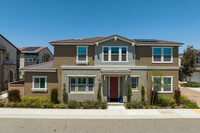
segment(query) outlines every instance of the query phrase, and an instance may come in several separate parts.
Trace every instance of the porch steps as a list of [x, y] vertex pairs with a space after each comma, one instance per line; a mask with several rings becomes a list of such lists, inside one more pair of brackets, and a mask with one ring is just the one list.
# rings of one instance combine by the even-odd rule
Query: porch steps
[[108, 106], [124, 106], [123, 103], [115, 102], [108, 102]]
[[108, 109], [110, 110], [114, 110], [112, 109], [117, 110], [115, 109], [120, 110], [124, 110], [125, 108], [123, 104], [124, 103], [114, 102], [109, 102], [108, 105]]

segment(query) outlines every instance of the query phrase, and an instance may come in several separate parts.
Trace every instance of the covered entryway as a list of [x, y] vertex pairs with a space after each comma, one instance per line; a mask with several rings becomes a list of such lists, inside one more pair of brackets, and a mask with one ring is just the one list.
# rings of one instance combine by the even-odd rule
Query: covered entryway
[[119, 89], [118, 82], [118, 77], [110, 77], [110, 100], [113, 101], [118, 101], [118, 92], [119, 94], [118, 89], [119, 91], [118, 87]]
[[13, 82], [14, 76], [13, 71], [11, 70], [9, 70], [8, 74], [7, 78], [8, 76], [7, 80], [8, 78], [8, 82]]

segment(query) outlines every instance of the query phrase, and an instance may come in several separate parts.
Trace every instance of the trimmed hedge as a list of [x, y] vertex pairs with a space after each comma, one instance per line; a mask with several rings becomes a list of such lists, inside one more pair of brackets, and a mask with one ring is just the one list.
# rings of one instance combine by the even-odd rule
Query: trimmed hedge
[[20, 102], [21, 100], [20, 95], [20, 91], [18, 90], [11, 90], [9, 91], [8, 92], [8, 98], [9, 102]]
[[54, 104], [58, 104], [58, 90], [59, 89], [55, 88], [51, 90], [51, 102]]
[[198, 83], [189, 82], [187, 83], [182, 83], [181, 86], [186, 87], [200, 87], [200, 84]]

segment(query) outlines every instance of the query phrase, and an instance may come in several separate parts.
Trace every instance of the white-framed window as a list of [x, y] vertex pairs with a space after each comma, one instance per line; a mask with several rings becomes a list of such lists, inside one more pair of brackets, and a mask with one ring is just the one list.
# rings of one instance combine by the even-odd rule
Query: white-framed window
[[138, 88], [138, 77], [131, 77], [131, 88], [134, 90]]
[[157, 90], [158, 93], [172, 93], [173, 91], [173, 77], [171, 76], [164, 76], [160, 77], [157, 76], [153, 77], [152, 78], [152, 83], [153, 81], [152, 90]]
[[77, 64], [81, 63], [79, 64], [84, 63], [85, 64], [86, 63], [87, 65], [88, 61], [88, 47], [86, 46], [77, 46], [77, 61], [76, 59]]
[[94, 90], [94, 77], [84, 77], [80, 76], [82, 77], [69, 77], [70, 85], [69, 84], [70, 88], [70, 92], [93, 92]]
[[153, 47], [152, 50], [152, 62], [155, 63], [173, 63], [173, 56], [172, 52], [173, 54], [173, 49], [170, 47]]
[[32, 79], [32, 89], [33, 93], [35, 91], [42, 91], [46, 92], [47, 90], [47, 76], [33, 76]]
[[103, 46], [102, 49], [102, 61], [105, 62], [127, 62], [128, 60], [128, 47], [126, 46]]

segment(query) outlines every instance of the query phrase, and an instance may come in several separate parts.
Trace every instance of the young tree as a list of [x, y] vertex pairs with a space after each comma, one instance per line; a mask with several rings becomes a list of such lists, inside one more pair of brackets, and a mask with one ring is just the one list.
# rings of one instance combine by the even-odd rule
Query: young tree
[[181, 68], [183, 73], [187, 76], [191, 77], [191, 75], [196, 69], [196, 61], [195, 63], [196, 59], [196, 53], [194, 48], [192, 47], [194, 46], [188, 46], [186, 50], [184, 50], [183, 56], [181, 60], [181, 66], [182, 66]]
[[68, 103], [68, 95], [66, 91], [66, 83], [63, 83], [63, 94], [62, 92], [63, 97], [63, 101], [64, 103]]
[[155, 78], [152, 80], [152, 84], [154, 84], [154, 87], [152, 88], [154, 88], [151, 101], [152, 106], [154, 104], [156, 100], [156, 96], [157, 92], [159, 89], [160, 88], [162, 87], [162, 83], [161, 80], [163, 79], [161, 79], [163, 75], [163, 73], [161, 71], [152, 69], [151, 71], [151, 75]]
[[131, 98], [132, 94], [131, 90], [131, 86], [132, 85], [128, 84], [127, 93], [127, 102], [131, 102]]

